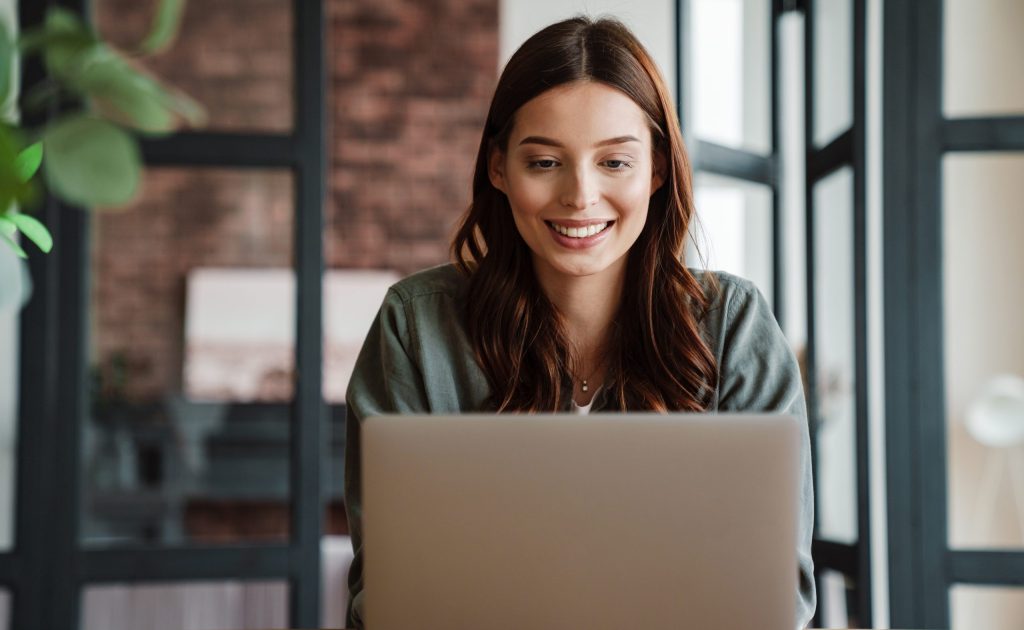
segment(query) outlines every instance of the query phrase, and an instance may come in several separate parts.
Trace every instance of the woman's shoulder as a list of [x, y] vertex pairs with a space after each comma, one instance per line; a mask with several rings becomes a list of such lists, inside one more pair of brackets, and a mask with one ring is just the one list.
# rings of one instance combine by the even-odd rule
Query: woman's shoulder
[[707, 304], [700, 319], [700, 325], [704, 338], [714, 353], [719, 363], [738, 346], [755, 345], [762, 343], [764, 336], [781, 334], [770, 305], [752, 281], [729, 273], [718, 271], [693, 271], [694, 275], [705, 289]]
[[691, 272], [701, 285], [708, 300], [706, 315], [711, 316], [718, 315], [723, 318], [737, 309], [740, 305], [763, 298], [755, 284], [750, 280], [727, 272], [696, 269], [690, 269]]
[[390, 287], [390, 292], [406, 303], [428, 296], [446, 296], [453, 299], [457, 298], [466, 286], [466, 277], [451, 263], [436, 266], [416, 272], [402, 279]]

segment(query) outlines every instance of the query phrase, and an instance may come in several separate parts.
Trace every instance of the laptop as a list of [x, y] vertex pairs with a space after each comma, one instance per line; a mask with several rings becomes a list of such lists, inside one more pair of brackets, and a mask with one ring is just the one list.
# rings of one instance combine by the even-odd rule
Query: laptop
[[797, 584], [796, 532], [799, 432], [796, 418], [780, 415], [700, 415], [598, 414], [589, 416], [539, 415], [382, 416], [368, 419], [363, 426], [363, 500], [365, 619], [368, 630], [491, 630], [638, 629], [793, 630]]

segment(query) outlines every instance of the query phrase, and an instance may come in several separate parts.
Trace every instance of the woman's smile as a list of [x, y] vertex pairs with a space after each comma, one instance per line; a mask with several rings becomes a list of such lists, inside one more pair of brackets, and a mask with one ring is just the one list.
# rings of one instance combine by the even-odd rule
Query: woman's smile
[[560, 220], [558, 221], [545, 221], [552, 233], [552, 237], [560, 246], [572, 249], [580, 249], [595, 246], [607, 237], [615, 222], [607, 220], [591, 221], [580, 221]]

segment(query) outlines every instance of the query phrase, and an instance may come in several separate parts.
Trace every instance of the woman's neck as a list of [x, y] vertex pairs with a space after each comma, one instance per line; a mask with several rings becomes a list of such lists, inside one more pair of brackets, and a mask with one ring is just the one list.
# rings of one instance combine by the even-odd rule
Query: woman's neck
[[566, 334], [578, 353], [578, 359], [584, 364], [578, 368], [588, 372], [594, 369], [606, 351], [612, 323], [620, 305], [625, 276], [625, 260], [599, 273], [586, 276], [571, 276], [537, 268], [537, 275], [541, 288], [563, 318]]

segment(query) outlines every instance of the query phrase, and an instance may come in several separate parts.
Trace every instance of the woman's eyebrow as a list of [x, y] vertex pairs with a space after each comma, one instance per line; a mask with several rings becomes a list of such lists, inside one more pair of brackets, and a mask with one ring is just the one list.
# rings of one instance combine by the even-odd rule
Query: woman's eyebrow
[[[554, 139], [542, 136], [528, 136], [520, 141], [519, 145], [534, 144], [549, 146], [560, 148], [565, 148], [562, 143]], [[640, 139], [631, 135], [624, 135], [611, 138], [597, 142], [594, 146], [599, 147], [626, 143], [631, 142], [640, 142]]]

